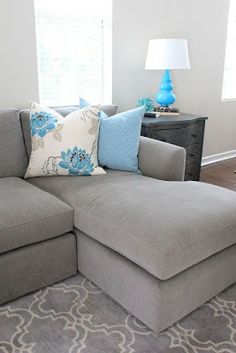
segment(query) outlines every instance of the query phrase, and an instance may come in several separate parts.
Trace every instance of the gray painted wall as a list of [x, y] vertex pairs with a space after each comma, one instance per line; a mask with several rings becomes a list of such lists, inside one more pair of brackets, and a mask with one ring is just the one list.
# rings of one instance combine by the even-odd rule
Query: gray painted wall
[[221, 102], [221, 96], [225, 50], [229, 0], [217, 0], [147, 0], [143, 1], [131, 0], [114, 0], [113, 37], [114, 48], [113, 55], [113, 101], [120, 106], [121, 110], [133, 107], [137, 99], [142, 96], [149, 96], [154, 97], [157, 90], [162, 72], [156, 71], [144, 71], [148, 40], [154, 38], [188, 38], [189, 44], [191, 65], [192, 69], [188, 71], [177, 70], [173, 72], [172, 77], [174, 82], [177, 99], [176, 105], [184, 112], [206, 114], [209, 118], [207, 123], [205, 139], [204, 154], [208, 155], [236, 149], [236, 102]]
[[0, 0], [0, 87], [0, 107], [12, 106], [13, 107], [24, 107], [29, 105], [29, 99], [38, 100], [38, 85], [36, 51], [35, 32], [34, 4], [33, 0]]
[[[150, 38], [167, 37], [183, 37], [189, 39], [190, 57], [192, 67], [191, 71], [173, 71], [173, 78], [177, 100], [177, 104], [182, 111], [205, 114], [209, 116], [206, 133], [204, 154], [208, 155], [236, 149], [236, 102], [221, 102], [221, 95], [228, 10], [228, 0], [217, 1], [213, 0], [144, 0], [114, 0], [113, 33], [113, 102], [119, 104], [121, 110], [133, 107], [137, 99], [142, 96], [154, 96], [161, 76], [159, 71], [145, 71], [144, 66], [148, 42]], [[39, 100], [35, 35], [35, 25], [33, 0], [0, 0], [0, 42], [1, 46], [0, 65], [0, 107], [12, 106], [19, 107], [29, 106], [29, 99]]]

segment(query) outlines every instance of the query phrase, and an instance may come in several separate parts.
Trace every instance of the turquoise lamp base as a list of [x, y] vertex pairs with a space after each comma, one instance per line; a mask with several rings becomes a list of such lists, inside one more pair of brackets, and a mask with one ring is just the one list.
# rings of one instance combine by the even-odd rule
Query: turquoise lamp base
[[173, 92], [172, 93], [173, 88], [173, 84], [172, 84], [170, 72], [169, 70], [165, 70], [161, 81], [160, 90], [157, 95], [156, 98], [157, 103], [161, 104], [160, 105], [160, 107], [168, 107], [176, 101], [176, 98]]

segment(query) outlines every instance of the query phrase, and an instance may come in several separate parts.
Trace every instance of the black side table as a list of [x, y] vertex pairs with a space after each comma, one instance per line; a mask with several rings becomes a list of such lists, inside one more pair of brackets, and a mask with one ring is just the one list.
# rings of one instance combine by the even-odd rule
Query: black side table
[[198, 181], [200, 177], [202, 153], [205, 125], [206, 117], [183, 113], [178, 116], [161, 116], [157, 118], [148, 118], [144, 117], [142, 124], [141, 135], [147, 137], [159, 140], [183, 147], [185, 148], [187, 153], [186, 162], [185, 180], [193, 180]]

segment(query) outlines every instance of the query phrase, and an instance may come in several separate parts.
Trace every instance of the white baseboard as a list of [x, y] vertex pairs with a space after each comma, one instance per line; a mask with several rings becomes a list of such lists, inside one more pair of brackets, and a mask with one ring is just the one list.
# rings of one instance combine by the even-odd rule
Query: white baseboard
[[231, 150], [233, 151], [229, 151], [221, 153], [208, 156], [202, 158], [202, 164], [200, 165], [204, 166], [215, 163], [226, 160], [236, 157], [236, 150]]

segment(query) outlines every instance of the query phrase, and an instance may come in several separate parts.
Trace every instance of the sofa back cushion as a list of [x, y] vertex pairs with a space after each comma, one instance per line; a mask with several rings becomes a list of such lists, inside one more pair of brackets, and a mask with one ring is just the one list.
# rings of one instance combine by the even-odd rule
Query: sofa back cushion
[[[26, 148], [28, 159], [30, 159], [31, 151], [31, 139], [30, 118], [30, 111], [29, 109], [27, 110], [22, 110], [20, 113], [21, 122]], [[52, 108], [61, 115], [65, 117], [66, 116], [72, 112], [81, 108], [79, 105], [72, 105], [74, 106], [70, 106], [52, 107]], [[117, 106], [115, 105], [104, 105], [103, 107], [102, 105], [102, 110], [109, 116], [113, 115], [115, 114], [117, 110]]]
[[23, 177], [27, 168], [28, 161], [22, 132], [19, 114], [18, 110], [9, 108], [10, 109], [0, 109], [0, 177], [8, 177], [10, 176]]

